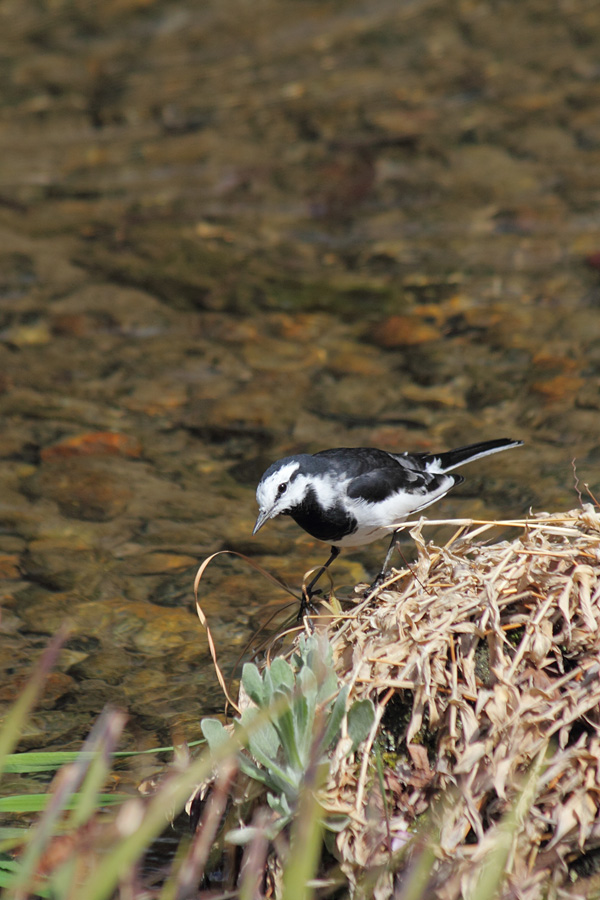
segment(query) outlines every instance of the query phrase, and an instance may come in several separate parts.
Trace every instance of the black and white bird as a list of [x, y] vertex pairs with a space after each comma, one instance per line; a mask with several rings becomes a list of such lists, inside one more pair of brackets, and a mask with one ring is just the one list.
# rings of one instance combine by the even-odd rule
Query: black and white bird
[[342, 448], [325, 450], [314, 454], [299, 454], [283, 458], [273, 463], [263, 474], [256, 491], [259, 513], [253, 531], [255, 535], [268, 520], [280, 515], [290, 515], [297, 524], [316, 539], [331, 544], [331, 554], [307, 587], [302, 599], [299, 619], [314, 595], [315, 584], [343, 548], [366, 545], [391, 533], [391, 541], [380, 573], [374, 584], [384, 576], [395, 544], [397, 532], [408, 517], [442, 498], [455, 486], [465, 481], [461, 475], [451, 474], [454, 469], [485, 456], [522, 445], [522, 441], [503, 438], [470, 445], [438, 454], [422, 453], [393, 453], [373, 448]]

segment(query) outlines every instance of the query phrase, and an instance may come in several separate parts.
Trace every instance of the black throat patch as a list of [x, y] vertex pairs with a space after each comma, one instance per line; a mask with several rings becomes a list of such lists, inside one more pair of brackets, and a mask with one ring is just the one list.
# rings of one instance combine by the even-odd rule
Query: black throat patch
[[338, 541], [344, 537], [355, 532], [357, 528], [357, 520], [345, 510], [341, 504], [335, 506], [325, 510], [319, 504], [314, 490], [310, 487], [302, 502], [289, 510], [288, 514], [295, 520], [298, 525], [315, 538], [324, 542], [330, 543]]

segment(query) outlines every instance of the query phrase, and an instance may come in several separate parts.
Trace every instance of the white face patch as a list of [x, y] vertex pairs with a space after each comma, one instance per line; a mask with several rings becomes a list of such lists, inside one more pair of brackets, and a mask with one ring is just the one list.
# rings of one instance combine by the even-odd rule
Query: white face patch
[[268, 513], [268, 518], [273, 518], [281, 513], [297, 502], [301, 502], [305, 489], [305, 479], [299, 478], [290, 483], [290, 479], [300, 466], [299, 462], [292, 461], [271, 473], [268, 478], [261, 480], [257, 488], [256, 497], [259, 508], [262, 512]]

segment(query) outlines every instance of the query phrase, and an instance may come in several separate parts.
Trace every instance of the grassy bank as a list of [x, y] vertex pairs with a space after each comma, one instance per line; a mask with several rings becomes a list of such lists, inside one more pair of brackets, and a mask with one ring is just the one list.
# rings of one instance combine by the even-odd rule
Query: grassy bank
[[[427, 542], [427, 522], [411, 529], [419, 554], [414, 564], [396, 573], [372, 595], [357, 594], [341, 613], [335, 597], [269, 664], [246, 664], [232, 721], [203, 720], [208, 746], [195, 755], [181, 747], [160, 782], [149, 795], [124, 799], [105, 790], [125, 716], [116, 710], [105, 712], [80, 753], [67, 757], [15, 752], [21, 731], [61, 645], [58, 635], [2, 728], [0, 755], [5, 774], [41, 765], [58, 768], [46, 800], [27, 801], [4, 791], [4, 813], [44, 806], [32, 826], [20, 831], [16, 817], [2, 835], [0, 870], [5, 898], [48, 897], [64, 900], [112, 898], [282, 897], [288, 900], [313, 896], [454, 900], [600, 896], [595, 875], [600, 848], [600, 515], [591, 505], [572, 512], [506, 523], [453, 523], [453, 536], [441, 548]], [[186, 806], [196, 828], [152, 882], [142, 862], [149, 846]], [[499, 524], [511, 538], [492, 543]]]

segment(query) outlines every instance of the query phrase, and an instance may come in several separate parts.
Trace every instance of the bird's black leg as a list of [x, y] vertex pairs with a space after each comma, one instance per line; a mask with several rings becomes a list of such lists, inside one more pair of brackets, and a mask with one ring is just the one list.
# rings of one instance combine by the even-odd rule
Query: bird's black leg
[[388, 565], [395, 547], [400, 528], [392, 533], [391, 539], [382, 568], [380, 572], [370, 587], [371, 591], [380, 584], [384, 580]]
[[332, 546], [330, 556], [323, 566], [322, 565], [316, 574], [307, 586], [302, 591], [302, 596], [300, 608], [298, 615], [298, 620], [302, 619], [307, 609], [310, 608], [314, 610], [311, 599], [314, 594], [314, 587], [320, 578], [332, 562], [336, 559], [340, 552], [338, 547]]

